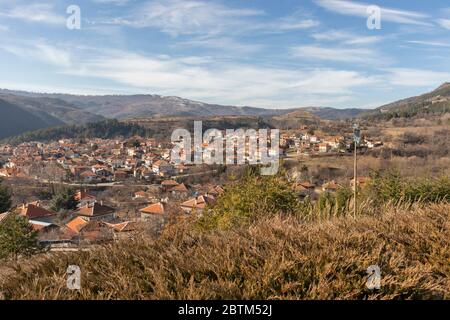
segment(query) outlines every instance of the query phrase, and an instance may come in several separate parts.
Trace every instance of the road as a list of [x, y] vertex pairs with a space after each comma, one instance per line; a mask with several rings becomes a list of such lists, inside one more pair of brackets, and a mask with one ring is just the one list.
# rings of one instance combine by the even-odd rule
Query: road
[[[128, 184], [124, 184], [123, 182], [114, 182], [96, 183], [92, 184], [71, 182], [57, 181], [46, 179], [32, 178], [35, 180], [45, 184], [59, 184], [76, 187], [148, 187], [153, 184], [136, 184], [132, 183]], [[175, 179], [187, 177], [216, 173], [218, 170], [211, 170], [209, 171], [205, 171], [201, 172], [184, 174], [182, 175], [172, 176], [171, 179]]]

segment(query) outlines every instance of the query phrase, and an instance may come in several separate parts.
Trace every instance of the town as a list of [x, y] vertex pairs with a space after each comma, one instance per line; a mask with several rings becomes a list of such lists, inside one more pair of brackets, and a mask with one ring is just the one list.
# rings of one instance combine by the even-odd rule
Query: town
[[[52, 200], [50, 196], [23, 195], [13, 209], [28, 218], [29, 222], [39, 233], [39, 241], [53, 250], [63, 250], [131, 236], [137, 233], [150, 230], [157, 231], [172, 217], [178, 218], [192, 214], [202, 214], [203, 210], [213, 205], [223, 192], [227, 180], [223, 165], [193, 164], [185, 153], [181, 163], [171, 156], [171, 151], [179, 141], [173, 142], [135, 136], [128, 139], [65, 139], [47, 142], [28, 142], [17, 145], [0, 145], [0, 178], [15, 182], [22, 186], [37, 183], [72, 191], [76, 206], [63, 212], [52, 209]], [[299, 130], [281, 132], [279, 143], [279, 154], [281, 161], [299, 163], [308, 158], [352, 154], [352, 136], [330, 136], [313, 134], [306, 126]], [[333, 180], [317, 184], [303, 175], [294, 182], [299, 199], [316, 199], [318, 194], [325, 192], [335, 192], [341, 186]], [[380, 147], [384, 144], [365, 137], [358, 147], [360, 151]], [[245, 157], [247, 163], [259, 156], [252, 154], [247, 138]], [[203, 140], [202, 146], [206, 147], [216, 142]], [[367, 177], [358, 177], [358, 184], [366, 183]], [[0, 214], [0, 219], [4, 219], [9, 213]], [[235, 164], [236, 169], [243, 167]]]

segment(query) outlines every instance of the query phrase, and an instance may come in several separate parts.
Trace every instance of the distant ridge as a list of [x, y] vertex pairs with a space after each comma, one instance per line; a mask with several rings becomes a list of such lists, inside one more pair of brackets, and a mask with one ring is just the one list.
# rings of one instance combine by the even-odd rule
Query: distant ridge
[[361, 114], [362, 118], [373, 118], [386, 119], [404, 117], [409, 117], [425, 115], [439, 115], [450, 112], [450, 82], [445, 82], [436, 89], [428, 93], [417, 96], [399, 100], [382, 106], [371, 111]]
[[277, 109], [269, 109], [246, 106], [240, 107], [199, 102], [174, 96], [165, 96], [150, 94], [122, 95], [79, 95], [52, 93], [38, 93], [21, 91], [3, 90], [0, 89], [0, 93], [2, 92], [14, 95], [30, 98], [39, 98], [56, 99], [63, 101], [75, 107], [91, 113], [100, 115], [107, 118], [125, 119], [130, 118], [160, 116], [221, 116], [273, 116], [285, 114], [297, 110], [303, 110], [323, 118], [332, 120], [336, 119], [351, 118], [363, 111], [356, 109], [342, 109], [315, 107], [299, 108]]

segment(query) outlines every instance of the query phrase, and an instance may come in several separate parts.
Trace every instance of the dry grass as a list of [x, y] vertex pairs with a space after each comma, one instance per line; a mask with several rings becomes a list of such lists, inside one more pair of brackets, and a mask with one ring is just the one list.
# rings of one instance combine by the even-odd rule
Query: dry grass
[[[376, 215], [361, 216], [354, 220], [350, 216], [308, 223], [293, 217], [283, 218], [278, 216], [261, 220], [247, 228], [203, 234], [193, 232], [189, 223], [170, 228], [159, 240], [144, 240], [116, 243], [88, 252], [65, 254], [53, 254], [40, 257], [25, 270], [16, 270], [15, 274], [9, 277], [0, 289], [8, 299], [366, 299], [450, 299], [450, 205], [442, 203], [426, 206], [417, 204], [409, 207], [389, 207]], [[82, 291], [66, 290], [66, 267], [71, 264], [80, 265], [82, 272]], [[373, 292], [365, 288], [367, 266], [379, 264], [382, 274], [381, 290]]]

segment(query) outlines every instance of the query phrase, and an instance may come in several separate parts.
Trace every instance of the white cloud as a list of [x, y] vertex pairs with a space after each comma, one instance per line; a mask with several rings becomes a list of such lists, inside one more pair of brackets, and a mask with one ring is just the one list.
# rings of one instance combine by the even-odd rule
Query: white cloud
[[450, 73], [418, 69], [400, 68], [394, 68], [386, 70], [389, 74], [386, 76], [389, 83], [395, 86], [402, 86], [421, 87], [434, 88], [445, 82], [448, 82], [450, 79]]
[[67, 19], [64, 16], [59, 14], [54, 11], [54, 7], [52, 4], [42, 3], [33, 3], [35, 4], [16, 5], [7, 9], [6, 7], [2, 10], [0, 10], [0, 16], [13, 19], [18, 19], [29, 22], [35, 22], [49, 24], [59, 24], [63, 25]]
[[71, 54], [67, 51], [48, 44], [42, 41], [38, 41], [36, 42], [23, 42], [15, 44], [5, 43], [0, 43], [0, 50], [7, 52], [23, 59], [30, 60], [38, 60], [45, 63], [60, 67], [66, 67], [70, 66], [71, 62]]
[[382, 57], [375, 51], [368, 48], [356, 48], [334, 47], [329, 47], [309, 45], [305, 45], [291, 48], [291, 52], [294, 57], [310, 59], [311, 60], [331, 61], [338, 62], [359, 63], [368, 64], [374, 64], [387, 63], [386, 59]]
[[0, 32], [4, 32], [9, 30], [9, 27], [4, 25], [0, 25]]
[[266, 45], [259, 44], [240, 42], [235, 39], [231, 37], [195, 37], [189, 40], [183, 41], [177, 43], [178, 46], [192, 46], [197, 47], [208, 48], [218, 50], [222, 52], [226, 52], [228, 56], [231, 52], [231, 54], [254, 53], [264, 48]]
[[164, 32], [174, 36], [182, 34], [211, 34], [220, 33], [231, 28], [237, 28], [244, 23], [246, 18], [256, 16], [263, 15], [264, 11], [252, 9], [233, 9], [218, 3], [189, 0], [184, 1], [178, 0], [168, 0], [164, 1], [158, 0], [144, 3], [139, 5], [130, 17], [113, 19], [109, 22], [141, 28], [150, 27], [157, 28]]
[[270, 32], [275, 33], [307, 29], [320, 25], [318, 21], [297, 11], [290, 15], [285, 17], [264, 21], [263, 18], [267, 18], [266, 14], [263, 10], [248, 8], [233, 8], [218, 2], [195, 0], [155, 0], [136, 6], [130, 15], [106, 20], [104, 23], [123, 25], [138, 28], [155, 28], [172, 36], [187, 35], [224, 35], [228, 36], [232, 35], [256, 32]]
[[93, 2], [101, 4], [112, 5], [117, 5], [122, 6], [130, 3], [133, 0], [93, 0]]
[[345, 100], [352, 95], [355, 88], [377, 82], [378, 79], [361, 74], [355, 71], [338, 70], [325, 68], [297, 70], [218, 61], [209, 57], [205, 58], [193, 56], [189, 57], [149, 56], [126, 52], [109, 50], [109, 54], [96, 53], [64, 70], [66, 74], [84, 77], [91, 77], [112, 80], [124, 86], [165, 95], [175, 95], [198, 100], [223, 104], [247, 105], [273, 107], [277, 106], [312, 105], [320, 103]]
[[380, 36], [363, 36], [355, 34], [350, 32], [339, 30], [331, 30], [319, 33], [315, 33], [310, 36], [319, 41], [341, 41], [345, 44], [357, 45], [361, 45], [372, 44], [380, 41], [384, 38]]
[[438, 19], [437, 21], [440, 26], [446, 29], [449, 29], [450, 31], [450, 19]]
[[406, 41], [409, 43], [422, 45], [436, 47], [450, 47], [450, 43], [446, 42], [435, 41], [431, 41], [413, 40], [409, 40], [411, 41]]
[[[371, 4], [359, 2], [342, 0], [315, 0], [316, 4], [326, 9], [340, 14], [363, 17], [368, 17], [367, 9]], [[391, 8], [381, 7], [381, 17], [382, 21], [386, 21], [404, 24], [410, 24], [428, 26], [433, 25], [425, 20], [430, 16], [418, 12], [402, 10]]]

